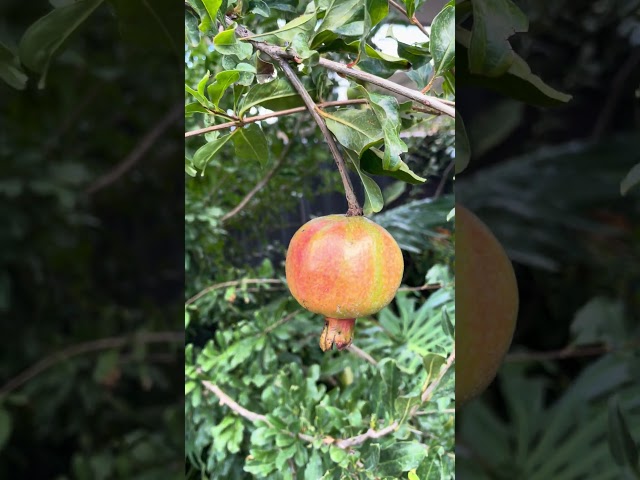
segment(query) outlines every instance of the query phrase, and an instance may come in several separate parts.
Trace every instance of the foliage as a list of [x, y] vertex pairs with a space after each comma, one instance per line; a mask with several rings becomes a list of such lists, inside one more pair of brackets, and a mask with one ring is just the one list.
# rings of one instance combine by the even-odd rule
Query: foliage
[[[454, 299], [451, 226], [446, 217], [453, 207], [453, 195], [438, 193], [438, 199], [424, 199], [436, 189], [424, 181], [445, 174], [453, 156], [453, 123], [444, 114], [357, 78], [345, 79], [321, 65], [326, 58], [339, 63], [357, 62], [356, 72], [366, 72], [418, 92], [424, 88], [434, 100], [453, 96], [452, 2], [432, 21], [431, 44], [417, 26], [407, 27], [414, 13], [421, 18], [422, 2], [408, 2], [393, 11], [385, 2], [211, 2], [192, 0], [185, 6], [186, 109], [186, 299], [185, 323], [187, 331], [185, 378], [186, 412], [186, 461], [188, 478], [453, 478], [453, 370], [445, 366], [453, 347]], [[356, 321], [355, 349], [323, 354], [317, 344], [323, 320], [301, 309], [286, 289], [283, 263], [286, 244], [298, 227], [312, 216], [344, 211], [334, 159], [302, 101], [296, 83], [284, 75], [279, 61], [258, 50], [257, 40], [281, 47], [303, 88], [319, 106], [322, 118], [342, 149], [357, 196], [364, 199], [365, 212], [378, 222], [398, 238], [405, 255], [404, 291], [378, 315]], [[398, 41], [396, 53], [379, 46], [409, 28], [414, 42]], [[418, 231], [427, 218], [431, 229]], [[262, 122], [250, 120], [264, 114]]]
[[[0, 350], [0, 478], [140, 478], [167, 479], [181, 477], [183, 408], [172, 381], [181, 365], [183, 335], [175, 320], [180, 314], [181, 259], [172, 254], [175, 225], [172, 218], [181, 216], [181, 192], [172, 158], [181, 143], [181, 128], [167, 128], [144, 149], [138, 159], [144, 168], [134, 163], [113, 178], [110, 174], [170, 109], [167, 98], [179, 98], [182, 89], [172, 80], [177, 52], [167, 43], [171, 34], [164, 22], [175, 14], [169, 2], [65, 1], [41, 1], [28, 2], [6, 1], [0, 7], [0, 93], [3, 109], [0, 119], [0, 149], [3, 165], [0, 193], [3, 228], [0, 237], [0, 298], [2, 346]], [[159, 34], [146, 32], [140, 43], [140, 27], [151, 23]], [[150, 54], [148, 40], [155, 46]]]

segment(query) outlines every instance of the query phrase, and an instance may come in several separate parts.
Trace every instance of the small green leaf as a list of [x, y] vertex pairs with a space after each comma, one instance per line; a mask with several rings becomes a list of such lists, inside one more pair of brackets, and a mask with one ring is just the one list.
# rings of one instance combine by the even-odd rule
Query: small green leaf
[[203, 175], [207, 165], [211, 161], [217, 152], [234, 134], [227, 134], [208, 143], [199, 148], [195, 153], [193, 157], [193, 163], [196, 168], [202, 171]]
[[384, 201], [381, 190], [377, 183], [362, 171], [360, 167], [360, 160], [355, 153], [348, 150], [344, 150], [347, 156], [355, 168], [360, 177], [364, 187], [365, 195], [365, 202], [363, 208], [364, 214], [367, 215], [372, 213], [381, 211], [384, 205]]
[[197, 47], [200, 43], [201, 39], [200, 32], [198, 28], [199, 21], [195, 14], [189, 9], [185, 9], [185, 36], [188, 42], [191, 47]]
[[388, 176], [410, 184], [421, 184], [427, 180], [414, 173], [403, 160], [398, 161], [398, 168], [394, 171], [383, 169], [383, 158], [384, 154], [376, 148], [372, 147], [363, 153], [360, 160], [360, 164], [363, 170], [370, 174]]
[[429, 46], [431, 55], [433, 57], [435, 69], [433, 76], [440, 76], [454, 65], [455, 59], [455, 9], [453, 5], [449, 4], [444, 7], [437, 15], [434, 19], [431, 26], [431, 33]]
[[215, 77], [215, 81], [207, 88], [207, 93], [212, 104], [217, 108], [222, 97], [227, 88], [240, 79], [240, 72], [236, 70], [230, 70], [228, 71], [219, 72]]
[[250, 58], [253, 52], [253, 48], [251, 44], [244, 42], [238, 41], [235, 34], [235, 30], [233, 27], [217, 34], [214, 38], [214, 45], [217, 51], [224, 55], [235, 55], [240, 60], [246, 59]]
[[222, 3], [222, 0], [201, 0], [208, 14], [211, 21], [214, 22], [216, 21], [216, 17], [218, 13], [220, 7]]
[[238, 115], [242, 118], [251, 107], [259, 105], [271, 109], [285, 109], [304, 105], [302, 99], [285, 78], [280, 78], [276, 80], [268, 83], [254, 85], [244, 97], [240, 104]]
[[306, 465], [304, 472], [304, 480], [317, 480], [321, 478], [324, 473], [324, 471], [321, 458], [317, 450], [314, 449], [311, 455], [309, 460]]
[[236, 129], [232, 135], [236, 156], [241, 159], [252, 160], [258, 161], [263, 168], [269, 163], [270, 157], [270, 151], [265, 134], [257, 124], [253, 123], [243, 128]]
[[362, 0], [332, 0], [325, 12], [324, 18], [316, 30], [315, 34], [312, 39], [311, 49], [329, 40], [337, 37], [336, 30], [349, 22], [358, 11], [358, 7]]
[[383, 159], [383, 169], [392, 171], [399, 170], [401, 161], [400, 154], [408, 151], [408, 147], [400, 138], [399, 133], [401, 124], [399, 114], [399, 107], [396, 97], [369, 92], [360, 85], [357, 85], [357, 90], [362, 97], [367, 99], [371, 108], [375, 114], [383, 130], [385, 148]]
[[474, 0], [472, 4], [474, 21], [469, 46], [469, 70], [473, 73], [494, 77], [500, 76], [510, 69], [516, 56], [508, 40], [514, 33], [525, 32], [529, 29], [529, 21], [525, 14], [510, 0]]
[[306, 14], [298, 17], [285, 24], [282, 28], [272, 31], [254, 35], [250, 38], [259, 38], [274, 35], [282, 40], [290, 42], [298, 33], [306, 33], [310, 35], [313, 31], [316, 23], [316, 13], [312, 14]]
[[640, 162], [633, 167], [631, 169], [622, 181], [620, 187], [621, 195], [626, 195], [630, 189], [637, 185], [640, 181]]
[[417, 468], [421, 461], [426, 457], [427, 451], [427, 446], [415, 442], [403, 441], [395, 443], [388, 447], [380, 451], [380, 459], [377, 469], [377, 474], [384, 476], [390, 476], [398, 478], [402, 472], [406, 472], [412, 469]]
[[377, 117], [371, 108], [368, 107], [364, 108], [352, 108], [336, 110], [330, 114], [326, 113], [324, 115], [327, 126], [331, 132], [335, 135], [338, 142], [348, 149], [356, 151], [360, 155], [368, 148], [383, 141], [384, 135]]
[[46, 76], [50, 63], [56, 52], [63, 43], [89, 16], [92, 12], [102, 4], [103, 0], [80, 0], [74, 3], [57, 8], [31, 25], [22, 36], [19, 47], [19, 54], [21, 62], [31, 70], [41, 74], [39, 88], [43, 88]]
[[345, 460], [347, 458], [348, 454], [344, 449], [331, 445], [329, 449], [330, 457], [332, 461], [339, 464]]

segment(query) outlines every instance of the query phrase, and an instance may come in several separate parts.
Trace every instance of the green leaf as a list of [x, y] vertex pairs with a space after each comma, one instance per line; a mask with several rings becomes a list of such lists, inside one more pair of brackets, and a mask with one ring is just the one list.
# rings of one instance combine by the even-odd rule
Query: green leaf
[[251, 7], [250, 12], [260, 15], [266, 18], [270, 17], [271, 14], [270, 9], [266, 2], [265, 2], [261, 0], [255, 0], [252, 2], [253, 6]]
[[236, 70], [230, 70], [228, 71], [219, 72], [215, 77], [215, 82], [208, 86], [207, 92], [211, 103], [217, 108], [222, 97], [227, 88], [240, 79], [240, 72]]
[[317, 480], [321, 478], [324, 473], [324, 469], [322, 465], [322, 461], [318, 451], [314, 449], [306, 465], [304, 472], [304, 480]]
[[269, 163], [270, 157], [270, 151], [265, 134], [257, 124], [253, 123], [243, 128], [236, 129], [232, 135], [236, 156], [241, 159], [252, 160], [258, 161], [263, 168]]
[[93, 371], [93, 378], [96, 383], [100, 383], [106, 379], [117, 367], [120, 356], [118, 350], [109, 350], [99, 355], [98, 359]]
[[185, 173], [186, 173], [192, 177], [195, 177], [197, 174], [197, 170], [194, 168], [189, 160], [185, 159]]
[[204, 97], [205, 89], [207, 83], [208, 83], [210, 77], [210, 73], [208, 70], [205, 75], [203, 77], [199, 82], [197, 86], [197, 90], [198, 94], [202, 97]]
[[12, 87], [19, 90], [23, 90], [26, 86], [28, 77], [22, 70], [17, 55], [8, 47], [4, 43], [0, 42], [0, 78]]
[[199, 148], [195, 153], [193, 157], [193, 165], [204, 174], [206, 167], [218, 151], [234, 134], [227, 134], [208, 143]]
[[367, 40], [373, 27], [374, 27], [388, 15], [389, 5], [387, 0], [364, 0], [364, 21], [363, 32], [358, 47], [358, 60], [366, 58], [369, 54], [369, 50], [367, 47]]
[[465, 170], [470, 162], [471, 152], [469, 141], [463, 119], [456, 108], [455, 127], [455, 143], [456, 141], [455, 150], [455, 173], [458, 174]]
[[222, 0], [201, 0], [210, 18], [211, 22], [215, 22], [220, 7], [222, 3]]
[[508, 40], [514, 33], [526, 32], [529, 26], [528, 17], [510, 0], [474, 0], [472, 4], [474, 21], [470, 39], [468, 56], [469, 60], [469, 70], [473, 73], [494, 77], [500, 76], [509, 70], [516, 57]]
[[190, 9], [185, 9], [185, 36], [188, 42], [191, 47], [197, 47], [200, 43], [201, 40], [199, 28], [198, 29], [199, 22], [198, 18]]
[[627, 423], [622, 413], [616, 397], [612, 397], [608, 406], [608, 437], [610, 449], [616, 463], [622, 467], [628, 467], [633, 471], [640, 473], [639, 455], [638, 448], [631, 434]]
[[372, 147], [364, 152], [363, 153], [360, 159], [360, 165], [362, 169], [368, 173], [375, 175], [381, 175], [394, 178], [410, 184], [421, 184], [427, 181], [425, 178], [421, 177], [412, 171], [404, 161], [400, 160], [398, 163], [398, 168], [393, 171], [383, 168], [383, 156], [384, 154], [377, 149]]
[[455, 61], [455, 9], [453, 5], [448, 4], [439, 12], [432, 22], [430, 40], [429, 46], [431, 55], [433, 58], [435, 70], [434, 77], [442, 75], [447, 70], [453, 66]]
[[19, 47], [19, 54], [21, 62], [31, 70], [41, 74], [39, 88], [43, 88], [46, 76], [50, 63], [56, 52], [63, 43], [89, 16], [104, 0], [81, 0], [71, 4], [57, 8], [31, 25], [22, 36]]
[[380, 188], [376, 182], [363, 172], [360, 166], [360, 159], [352, 152], [348, 150], [344, 150], [359, 175], [364, 187], [365, 197], [365, 202], [363, 207], [363, 211], [365, 215], [381, 211], [384, 205], [384, 199]]
[[381, 450], [380, 455], [380, 459], [377, 469], [377, 475], [390, 476], [398, 478], [401, 473], [418, 467], [421, 461], [426, 457], [427, 451], [426, 446], [415, 442], [402, 441], [395, 443], [388, 447]]
[[408, 147], [400, 138], [399, 133], [401, 124], [399, 116], [399, 108], [397, 99], [391, 96], [370, 92], [360, 85], [356, 87], [362, 97], [367, 99], [371, 108], [375, 114], [382, 128], [385, 147], [383, 159], [383, 169], [393, 171], [398, 170], [402, 161], [400, 157], [400, 154], [408, 151]]
[[8, 411], [0, 406], [0, 453], [8, 442], [12, 429], [12, 419]]
[[201, 103], [195, 102], [185, 105], [185, 116], [187, 117], [191, 116], [196, 113], [210, 114], [211, 113], [208, 109], [201, 105]]
[[232, 27], [217, 34], [214, 38], [214, 45], [216, 50], [223, 55], [235, 55], [240, 60], [246, 59], [250, 58], [253, 52], [253, 48], [250, 43], [238, 41], [235, 33], [235, 29]]
[[537, 76], [532, 73], [529, 66], [524, 59], [513, 52], [513, 60], [508, 69], [503, 75], [494, 78], [470, 72], [468, 62], [467, 50], [470, 39], [470, 32], [459, 27], [456, 32], [457, 49], [462, 50], [457, 54], [456, 71], [456, 77], [458, 82], [463, 85], [475, 85], [484, 87], [525, 102], [529, 104], [546, 107], [568, 102], [572, 97], [556, 90], [545, 83]]
[[249, 38], [259, 38], [274, 35], [282, 40], [290, 42], [298, 33], [305, 33], [309, 35], [313, 32], [316, 22], [316, 13], [312, 14], [305, 14], [294, 19], [287, 23], [282, 28], [272, 31], [253, 35]]
[[358, 6], [362, 0], [331, 0], [323, 19], [312, 38], [311, 49], [329, 40], [337, 37], [336, 30], [349, 22], [358, 11]]
[[640, 183], [640, 163], [634, 165], [622, 181], [620, 185], [620, 191], [623, 196], [627, 194], [631, 188]]
[[343, 449], [332, 445], [329, 449], [330, 457], [333, 462], [339, 464], [345, 460], [348, 456], [348, 452]]
[[431, 58], [431, 55], [428, 43], [411, 45], [398, 41], [397, 43], [398, 55], [403, 58], [409, 61], [414, 69], [418, 68], [429, 62]]
[[328, 128], [335, 135], [338, 142], [348, 149], [356, 151], [359, 156], [368, 148], [383, 141], [383, 132], [377, 117], [371, 108], [366, 107], [364, 108], [352, 108], [336, 110], [330, 114], [327, 113], [323, 114]]
[[293, 37], [291, 46], [294, 49], [296, 53], [301, 59], [306, 60], [305, 64], [309, 66], [313, 66], [317, 64], [319, 60], [319, 53], [316, 51], [309, 48], [309, 35], [305, 32], [300, 32]]
[[286, 109], [304, 105], [301, 98], [288, 81], [282, 77], [276, 80], [268, 83], [254, 85], [244, 97], [240, 104], [238, 115], [242, 118], [247, 111], [252, 107], [259, 105], [273, 110]]
[[372, 471], [376, 471], [377, 466], [380, 459], [380, 444], [376, 443], [370, 443], [372, 444], [367, 444], [363, 447], [362, 456], [364, 463], [366, 469]]
[[385, 405], [387, 411], [391, 414], [394, 412], [395, 402], [398, 397], [401, 383], [402, 373], [399, 369], [395, 360], [388, 358], [384, 358], [378, 365], [378, 369], [380, 373], [382, 381], [385, 386], [385, 398], [382, 399]]

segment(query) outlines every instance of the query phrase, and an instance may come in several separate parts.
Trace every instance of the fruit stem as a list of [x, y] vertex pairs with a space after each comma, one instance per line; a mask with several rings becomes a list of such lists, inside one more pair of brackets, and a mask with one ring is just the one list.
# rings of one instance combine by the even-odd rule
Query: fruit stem
[[348, 347], [352, 342], [353, 332], [355, 325], [355, 318], [345, 319], [338, 319], [327, 317], [325, 319], [325, 323], [320, 340], [320, 346], [323, 351], [329, 350], [335, 345], [338, 350], [342, 350]]

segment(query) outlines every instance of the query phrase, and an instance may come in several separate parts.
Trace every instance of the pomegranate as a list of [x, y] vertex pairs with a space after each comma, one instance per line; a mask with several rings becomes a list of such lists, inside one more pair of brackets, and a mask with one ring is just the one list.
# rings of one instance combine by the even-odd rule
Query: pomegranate
[[334, 344], [340, 351], [351, 344], [356, 318], [376, 313], [391, 302], [401, 282], [404, 266], [402, 253], [397, 243], [385, 229], [365, 217], [334, 214], [316, 218], [303, 225], [292, 237], [286, 257], [286, 276], [289, 289], [294, 298], [306, 309], [325, 317], [325, 325], [319, 342], [323, 351], [330, 350]]

